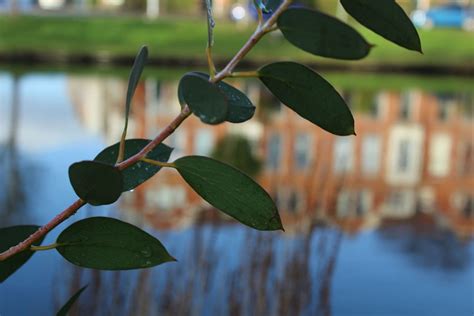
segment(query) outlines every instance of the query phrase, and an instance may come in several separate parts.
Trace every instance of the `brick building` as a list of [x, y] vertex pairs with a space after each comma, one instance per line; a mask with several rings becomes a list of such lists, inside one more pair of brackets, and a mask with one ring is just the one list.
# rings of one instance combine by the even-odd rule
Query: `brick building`
[[[424, 92], [419, 90], [362, 92], [345, 91], [343, 95], [355, 114], [357, 136], [336, 137], [301, 119], [292, 111], [283, 106], [258, 84], [250, 81], [246, 84], [235, 84], [245, 91], [257, 106], [256, 117], [248, 122], [236, 125], [226, 124], [215, 126], [203, 125], [195, 116], [188, 119], [166, 142], [175, 148], [171, 160], [190, 154], [208, 155], [218, 139], [229, 133], [244, 133], [252, 142], [257, 153], [265, 162], [258, 180], [273, 197], [280, 210], [285, 227], [304, 228], [319, 221], [334, 222], [350, 232], [378, 224], [385, 219], [407, 219], [418, 213], [431, 214], [440, 224], [449, 226], [462, 236], [471, 235], [474, 228], [473, 194], [474, 181], [473, 94]], [[189, 224], [206, 214], [216, 214], [180, 178], [175, 170], [162, 170], [160, 174], [124, 198], [122, 206], [142, 212], [149, 221], [163, 228]], [[150, 80], [138, 88], [134, 106], [130, 137], [152, 138], [180, 111], [176, 96], [177, 82], [158, 82]], [[108, 124], [107, 140], [118, 139], [119, 131]], [[108, 111], [108, 117], [120, 117], [121, 107], [121, 102]]]

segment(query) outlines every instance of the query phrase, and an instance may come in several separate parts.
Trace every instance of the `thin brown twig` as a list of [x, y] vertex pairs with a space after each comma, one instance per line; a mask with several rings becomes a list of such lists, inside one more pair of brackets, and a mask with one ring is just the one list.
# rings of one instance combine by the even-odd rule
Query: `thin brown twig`
[[[78, 199], [47, 223], [23, 241], [0, 254], [0, 261], [3, 261], [17, 254], [30, 248], [33, 243], [46, 235], [50, 231], [73, 215], [83, 206], [87, 204], [84, 200]], [[232, 72], [237, 65], [268, 31], [272, 29], [277, 20], [279, 15], [291, 4], [292, 0], [285, 0], [271, 17], [261, 26], [260, 25], [254, 33], [230, 61], [225, 68], [214, 77], [211, 81], [216, 82], [220, 81], [227, 77], [231, 76]], [[190, 116], [191, 112], [188, 106], [184, 106], [178, 116], [154, 139], [138, 153], [115, 166], [121, 170], [128, 168], [141, 160], [152, 150], [161, 143], [169, 136]]]
[[242, 47], [239, 51], [231, 60], [221, 72], [215, 76], [215, 82], [219, 81], [231, 75], [232, 72], [237, 65], [249, 52], [259, 41], [261, 38], [271, 30], [277, 21], [278, 17], [287, 9], [292, 2], [292, 0], [284, 0], [284, 1], [271, 17], [260, 27], [254, 32], [246, 43]]

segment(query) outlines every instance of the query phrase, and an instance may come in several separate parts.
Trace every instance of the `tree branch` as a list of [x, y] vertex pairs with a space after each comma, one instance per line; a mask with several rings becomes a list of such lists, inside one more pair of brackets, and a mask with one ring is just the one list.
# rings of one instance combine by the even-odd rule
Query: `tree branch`
[[215, 82], [219, 81], [231, 75], [232, 72], [237, 65], [248, 53], [260, 40], [260, 39], [270, 31], [273, 30], [273, 27], [277, 21], [278, 17], [287, 9], [292, 2], [292, 0], [284, 0], [283, 2], [275, 12], [262, 26], [257, 28], [257, 29], [239, 51], [231, 60], [224, 69], [215, 76]]
[[[232, 76], [232, 71], [237, 65], [258, 42], [266, 34], [273, 29], [278, 18], [288, 7], [293, 0], [285, 0], [271, 17], [262, 25], [258, 26], [256, 30], [253, 34], [243, 46], [229, 62], [224, 69], [210, 80], [215, 83], [224, 79], [224, 78]], [[49, 222], [40, 228], [26, 239], [17, 245], [12, 247], [0, 254], [0, 261], [3, 261], [17, 254], [30, 248], [34, 242], [40, 239], [57, 226], [73, 215], [83, 206], [88, 203], [80, 199], [78, 199]], [[116, 166], [119, 170], [123, 170], [133, 165], [143, 159], [153, 149], [160, 144], [178, 128], [191, 114], [190, 108], [186, 105], [175, 119], [154, 139], [138, 153], [124, 161], [117, 164]]]

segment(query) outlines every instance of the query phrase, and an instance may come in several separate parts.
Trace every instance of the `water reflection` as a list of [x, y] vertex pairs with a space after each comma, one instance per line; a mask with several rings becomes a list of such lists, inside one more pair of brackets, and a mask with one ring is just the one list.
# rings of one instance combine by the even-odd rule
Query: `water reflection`
[[470, 261], [469, 251], [466, 246], [466, 242], [458, 239], [452, 232], [445, 228], [441, 229], [437, 228], [432, 217], [421, 214], [418, 214], [408, 221], [400, 221], [396, 222], [390, 221], [386, 221], [378, 231], [380, 237], [380, 241], [385, 243], [388, 247], [393, 247], [395, 251], [405, 254], [415, 265], [428, 269], [453, 270], [462, 270], [468, 268]]
[[[254, 120], [238, 125], [203, 126], [195, 117], [186, 122], [168, 141], [175, 149], [173, 158], [191, 154], [208, 155], [223, 148], [214, 148], [225, 135], [238, 135], [247, 139], [254, 151], [236, 158], [241, 161], [257, 159], [250, 157], [255, 154], [265, 164], [257, 178], [273, 196], [282, 212], [285, 225], [290, 230], [319, 221], [334, 222], [353, 232], [367, 226], [372, 227], [387, 218], [409, 218], [418, 212], [435, 215], [460, 236], [468, 236], [473, 228], [472, 194], [471, 189], [474, 185], [473, 137], [473, 116], [474, 98], [471, 93], [436, 93], [417, 90], [395, 91], [378, 91], [342, 90], [343, 95], [355, 113], [357, 137], [335, 137], [299, 118], [294, 112], [283, 106], [255, 81], [236, 83], [259, 107]], [[186, 186], [175, 172], [165, 172], [124, 200], [122, 205], [152, 217], [147, 220], [158, 228], [170, 228], [192, 223], [195, 217], [210, 216], [207, 206]], [[100, 84], [94, 79], [76, 78], [70, 80], [70, 89], [74, 105], [85, 127], [105, 134], [108, 143], [118, 139], [123, 96], [116, 91], [124, 91], [124, 82], [120, 84], [115, 80], [102, 80]], [[133, 136], [138, 137], [152, 137], [179, 112], [176, 95], [177, 82], [148, 81], [138, 87], [132, 123]], [[173, 224], [164, 225], [161, 214], [165, 212]]]
[[7, 124], [5, 131], [5, 139], [0, 144], [0, 214], [4, 223], [24, 223], [29, 216], [24, 212], [26, 203], [28, 199], [28, 189], [26, 183], [33, 184], [35, 180], [36, 169], [33, 163], [27, 158], [19, 154], [18, 144], [18, 138], [20, 130], [21, 105], [20, 98], [20, 79], [18, 74], [13, 74], [11, 84], [11, 98], [6, 106], [8, 109], [6, 114], [7, 120], [5, 120]]
[[18, 76], [14, 75], [13, 77], [12, 96], [9, 121], [10, 125], [8, 129], [6, 141], [0, 148], [0, 160], [3, 171], [1, 173], [5, 179], [1, 182], [4, 186], [1, 191], [3, 193], [0, 197], [0, 204], [5, 213], [1, 215], [8, 218], [13, 215], [13, 210], [21, 209], [21, 204], [24, 199], [24, 193], [22, 188], [19, 164], [17, 150], [17, 139], [20, 107], [19, 102]]
[[[164, 233], [159, 236], [180, 259], [180, 263], [166, 266], [162, 269], [138, 271], [133, 273], [120, 272], [112, 273], [101, 273], [73, 268], [73, 280], [90, 280], [93, 288], [89, 290], [89, 295], [102, 304], [83, 304], [78, 310], [78, 315], [87, 314], [100, 315], [107, 311], [114, 315], [143, 315], [153, 314], [162, 315], [293, 315], [301, 313], [314, 315], [318, 312], [330, 313], [330, 283], [341, 239], [341, 232], [331, 229], [322, 229], [312, 234], [284, 238], [279, 234], [272, 233], [264, 235], [250, 230], [233, 226], [225, 227], [218, 225], [198, 225], [183, 231]], [[116, 305], [117, 296], [120, 303]]]
[[[470, 299], [472, 294], [474, 213], [473, 208], [474, 167], [473, 156], [473, 94], [461, 91], [443, 93], [416, 89], [394, 90], [374, 89], [339, 89], [355, 113], [357, 137], [335, 137], [306, 122], [282, 105], [255, 81], [233, 81], [235, 85], [247, 93], [258, 108], [255, 119], [243, 124], [208, 126], [191, 117], [167, 142], [175, 148], [171, 160], [189, 154], [218, 156], [247, 170], [271, 193], [280, 210], [286, 233], [263, 233], [250, 230], [221, 215], [204, 202], [171, 170], [166, 170], [131, 193], [125, 194], [111, 214], [145, 228], [160, 239], [180, 262], [142, 271], [102, 272], [76, 268], [56, 257], [56, 273], [43, 277], [55, 284], [40, 303], [51, 302], [47, 314], [56, 309], [84, 283], [91, 284], [74, 313], [82, 315], [332, 315], [365, 314], [379, 310], [381, 315], [394, 310], [405, 315], [418, 315], [434, 309], [443, 314], [469, 313], [474, 307]], [[47, 173], [58, 175], [59, 160], [91, 158], [99, 149], [96, 143], [111, 144], [121, 138], [126, 82], [118, 77], [66, 76], [59, 78], [62, 97], [43, 95], [43, 103], [59, 101], [55, 120], [66, 126], [55, 139], [35, 137], [36, 142], [45, 141], [50, 146], [35, 144], [45, 155], [40, 164]], [[1, 171], [1, 226], [18, 222], [7, 214], [18, 213], [29, 194], [25, 192], [29, 182], [21, 179], [21, 170], [35, 170], [17, 162], [39, 160], [37, 148], [18, 136], [27, 128], [19, 116], [31, 123], [30, 103], [17, 87], [21, 79], [10, 75], [11, 88], [7, 91], [0, 86], [1, 100], [12, 100], [0, 106], [8, 131], [0, 146]], [[152, 138], [180, 111], [176, 96], [177, 82], [148, 79], [137, 88], [128, 136]], [[55, 194], [69, 197], [70, 191], [63, 184], [54, 186]], [[391, 291], [413, 295], [411, 303], [390, 295]], [[89, 157], [77, 157], [76, 149], [82, 147]], [[37, 79], [47, 84], [52, 78], [40, 75]], [[222, 146], [222, 139], [230, 140], [235, 146]], [[445, 301], [433, 302], [432, 297], [448, 297]], [[445, 284], [442, 278], [446, 275], [455, 281]], [[78, 142], [82, 135], [93, 142]], [[54, 185], [41, 178], [42, 186]], [[386, 266], [397, 281], [387, 275]], [[423, 285], [416, 283], [420, 277], [424, 280]], [[9, 294], [0, 288], [0, 296]], [[417, 293], [424, 285], [423, 296]], [[0, 314], [4, 303], [0, 300]]]

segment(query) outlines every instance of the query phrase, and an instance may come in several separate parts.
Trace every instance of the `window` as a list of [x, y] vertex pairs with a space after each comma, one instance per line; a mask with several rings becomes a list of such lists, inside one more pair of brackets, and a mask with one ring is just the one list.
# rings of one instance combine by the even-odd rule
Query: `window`
[[279, 134], [274, 134], [272, 135], [271, 135], [268, 142], [267, 155], [267, 167], [272, 170], [276, 170], [280, 168], [281, 156], [281, 148], [282, 144], [281, 137]]
[[203, 156], [209, 155], [213, 147], [214, 143], [214, 135], [211, 129], [199, 129], [195, 137], [195, 145], [194, 150], [196, 155], [205, 155]]
[[364, 217], [370, 210], [372, 206], [372, 192], [368, 190], [364, 190], [357, 192], [356, 203], [355, 202], [356, 207], [355, 212], [357, 217]]
[[381, 120], [385, 118], [386, 117], [389, 105], [389, 97], [388, 93], [384, 92], [379, 92], [381, 93], [378, 93], [375, 99], [376, 105], [376, 109], [374, 109], [374, 115], [376, 114], [376, 118], [375, 115], [374, 118]]
[[365, 216], [370, 210], [372, 206], [372, 192], [369, 190], [352, 191], [348, 190], [343, 190], [338, 194], [337, 207], [337, 217], [340, 218], [356, 217], [361, 218]]
[[373, 97], [370, 103], [369, 113], [372, 118], [377, 118], [381, 117], [382, 113], [382, 109], [381, 111], [382, 105], [380, 103], [379, 96], [377, 95]]
[[453, 94], [449, 94], [445, 93], [443, 94], [439, 94], [437, 95], [438, 119], [440, 121], [447, 121], [450, 117], [451, 114], [456, 107], [456, 96]]
[[311, 140], [311, 136], [308, 134], [304, 134], [300, 133], [295, 137], [294, 148], [294, 162], [296, 169], [301, 170], [307, 169], [309, 167], [311, 151], [312, 147]]
[[420, 181], [422, 173], [422, 166], [424, 153], [425, 133], [424, 129], [421, 125], [415, 124], [399, 124], [391, 127], [385, 152], [387, 153], [383, 161], [386, 162], [386, 178], [389, 184], [394, 185], [412, 185], [416, 184]]
[[295, 213], [296, 212], [299, 210], [299, 197], [296, 191], [292, 191], [289, 197], [288, 202], [288, 208], [289, 212]]
[[361, 159], [362, 166], [362, 170], [363, 174], [368, 175], [374, 175], [378, 173], [380, 168], [381, 145], [381, 141], [380, 136], [373, 134], [369, 134], [363, 139], [362, 144], [362, 161]]
[[407, 172], [409, 168], [409, 162], [410, 146], [410, 142], [406, 139], [402, 139], [399, 143], [399, 152], [397, 164], [397, 170], [400, 172]]
[[384, 209], [384, 214], [393, 217], [407, 217], [411, 216], [415, 213], [416, 207], [415, 193], [411, 190], [398, 190], [390, 193], [386, 202]]
[[429, 171], [433, 176], [442, 177], [446, 176], [449, 172], [450, 164], [451, 150], [452, 138], [447, 134], [434, 134], [431, 140], [429, 155], [430, 158], [428, 167]]
[[186, 191], [184, 187], [178, 186], [161, 186], [154, 190], [147, 190], [146, 195], [147, 202], [153, 207], [157, 207], [164, 211], [172, 211], [173, 209], [185, 206], [187, 201]]
[[186, 147], [187, 133], [186, 129], [182, 128], [178, 128], [169, 138], [169, 142], [170, 146], [174, 149], [171, 155], [170, 161], [176, 160], [186, 154]]
[[400, 99], [399, 118], [402, 120], [407, 120], [411, 119], [412, 115], [412, 101], [411, 94], [407, 92], [403, 92], [405, 93], [402, 93]]
[[344, 138], [337, 138], [334, 147], [334, 171], [337, 173], [342, 173], [351, 171], [353, 167], [353, 156], [354, 152], [353, 143], [353, 139], [348, 137]]
[[350, 191], [343, 190], [338, 194], [337, 205], [337, 217], [340, 218], [347, 218], [352, 213], [351, 210], [351, 206], [354, 205], [353, 196]]

